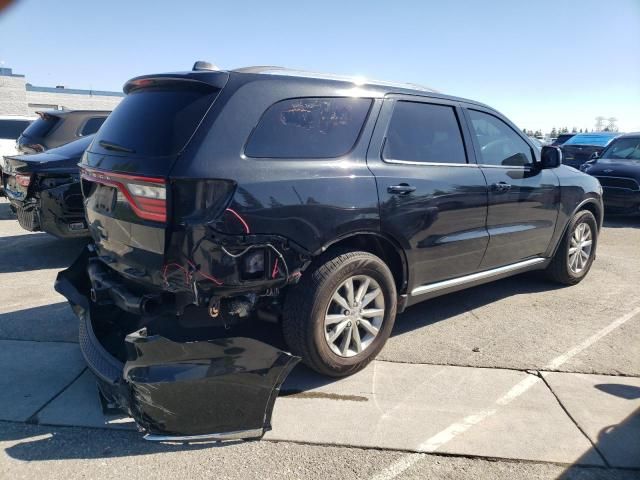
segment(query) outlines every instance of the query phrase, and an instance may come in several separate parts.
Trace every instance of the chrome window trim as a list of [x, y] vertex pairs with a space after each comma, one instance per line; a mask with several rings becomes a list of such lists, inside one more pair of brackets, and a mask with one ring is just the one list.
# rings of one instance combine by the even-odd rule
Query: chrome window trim
[[423, 162], [417, 161], [399, 160], [387, 159], [381, 158], [383, 162], [387, 163], [396, 164], [416, 165], [423, 166], [441, 166], [464, 167], [478, 167], [478, 165], [474, 163], [457, 163], [435, 162]]

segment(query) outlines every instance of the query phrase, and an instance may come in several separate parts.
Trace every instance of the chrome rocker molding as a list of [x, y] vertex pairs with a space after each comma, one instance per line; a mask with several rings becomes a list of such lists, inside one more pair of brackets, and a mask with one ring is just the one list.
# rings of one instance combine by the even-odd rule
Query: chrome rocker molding
[[169, 442], [187, 442], [210, 441], [220, 441], [231, 440], [250, 439], [261, 438], [264, 434], [263, 429], [254, 429], [252, 430], [247, 430], [223, 433], [205, 434], [201, 435], [181, 436], [164, 435], [146, 434], [143, 438], [148, 441]]
[[485, 280], [503, 275], [533, 266], [539, 264], [544, 263], [547, 259], [541, 257], [537, 257], [501, 267], [448, 280], [417, 287], [411, 291], [411, 296], [418, 296], [439, 291], [473, 282]]

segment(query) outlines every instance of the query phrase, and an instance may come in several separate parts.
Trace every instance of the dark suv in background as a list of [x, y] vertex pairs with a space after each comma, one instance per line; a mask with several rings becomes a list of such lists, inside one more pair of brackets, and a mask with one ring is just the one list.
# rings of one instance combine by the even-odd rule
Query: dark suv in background
[[604, 190], [604, 205], [609, 212], [619, 214], [640, 214], [640, 133], [630, 133], [618, 137], [610, 143], [606, 149], [584, 164], [581, 170], [597, 178]]
[[560, 147], [563, 154], [563, 161], [565, 164], [578, 169], [588, 160], [600, 154], [609, 144], [613, 140], [621, 134], [616, 132], [596, 132], [588, 133], [576, 134], [566, 141]]
[[196, 66], [194, 71], [141, 76], [125, 83], [126, 97], [108, 118], [83, 156], [81, 174], [87, 220], [94, 244], [57, 280], [56, 289], [67, 297], [80, 317], [81, 349], [109, 402], [123, 406], [153, 438], [215, 434], [214, 438], [260, 436], [268, 425], [277, 390], [297, 358], [249, 337], [256, 319], [280, 323], [288, 349], [319, 373], [339, 377], [358, 371], [377, 355], [390, 335], [397, 313], [423, 300], [525, 271], [545, 270], [551, 279], [571, 286], [584, 278], [594, 258], [602, 214], [601, 188], [595, 178], [561, 165], [561, 152], [553, 146], [538, 150], [522, 132], [496, 110], [477, 102], [444, 95], [430, 89], [377, 82], [361, 83], [330, 76], [261, 68], [222, 71]]
[[49, 111], [37, 112], [39, 118], [29, 125], [17, 141], [17, 147], [20, 152], [26, 154], [39, 153], [62, 145], [82, 137], [96, 133], [111, 112], [107, 111], [77, 110], [51, 110]]

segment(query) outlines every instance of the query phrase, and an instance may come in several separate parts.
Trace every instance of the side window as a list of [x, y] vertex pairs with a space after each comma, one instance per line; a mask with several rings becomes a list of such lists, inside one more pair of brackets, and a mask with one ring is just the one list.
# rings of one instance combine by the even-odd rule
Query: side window
[[489, 114], [474, 110], [468, 110], [472, 129], [478, 141], [480, 149], [479, 164], [502, 166], [524, 166], [533, 164], [533, 158], [531, 148], [511, 127], [501, 120]]
[[467, 162], [462, 136], [454, 107], [439, 105], [405, 101], [398, 101], [395, 106], [387, 133], [383, 154], [383, 159], [404, 161], [463, 164]]
[[299, 98], [281, 101], [268, 108], [258, 123], [250, 137], [245, 149], [245, 154], [250, 157], [261, 158], [330, 158], [342, 156], [352, 149], [359, 135], [372, 103], [372, 99], [364, 98]]
[[92, 134], [97, 132], [106, 119], [106, 117], [94, 117], [88, 119], [82, 128], [80, 132], [80, 136], [84, 136]]

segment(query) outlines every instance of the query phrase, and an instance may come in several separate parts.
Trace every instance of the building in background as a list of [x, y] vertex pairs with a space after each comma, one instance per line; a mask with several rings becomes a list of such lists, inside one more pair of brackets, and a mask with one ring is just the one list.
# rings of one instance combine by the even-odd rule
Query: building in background
[[64, 109], [71, 110], [112, 110], [120, 102], [124, 95], [120, 92], [115, 92], [65, 88], [64, 86], [48, 87], [35, 86], [27, 82], [24, 75], [14, 74], [10, 68], [0, 68], [0, 115], [16, 115], [29, 116], [34, 115], [36, 111], [49, 110], [53, 109], [58, 110]]

